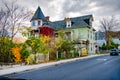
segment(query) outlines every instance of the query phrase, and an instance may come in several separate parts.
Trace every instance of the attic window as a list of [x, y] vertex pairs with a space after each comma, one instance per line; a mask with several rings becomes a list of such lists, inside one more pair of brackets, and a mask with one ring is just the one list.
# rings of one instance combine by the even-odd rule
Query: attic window
[[69, 28], [71, 27], [71, 20], [67, 20], [66, 23], [66, 27]]

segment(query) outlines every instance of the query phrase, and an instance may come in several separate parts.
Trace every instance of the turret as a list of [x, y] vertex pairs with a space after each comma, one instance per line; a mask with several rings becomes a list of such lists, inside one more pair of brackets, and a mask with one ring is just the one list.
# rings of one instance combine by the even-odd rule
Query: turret
[[46, 19], [40, 7], [38, 7], [34, 15], [31, 20], [31, 25], [33, 29], [37, 29], [37, 28], [42, 26], [43, 25], [43, 21]]

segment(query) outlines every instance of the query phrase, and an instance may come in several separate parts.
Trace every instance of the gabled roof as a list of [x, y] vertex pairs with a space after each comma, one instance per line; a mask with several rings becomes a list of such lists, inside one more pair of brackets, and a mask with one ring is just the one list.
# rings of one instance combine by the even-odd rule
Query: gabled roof
[[[71, 28], [82, 27], [89, 27], [90, 26], [89, 21], [91, 18], [93, 19], [92, 15], [88, 15], [79, 17], [70, 18], [71, 22]], [[66, 21], [64, 20], [60, 20], [62, 21], [49, 22], [49, 24], [47, 25], [49, 25], [55, 29], [55, 30], [64, 29], [66, 28]]]
[[34, 15], [31, 20], [32, 22], [32, 20], [43, 19], [44, 21], [45, 17], [40, 7], [38, 7]]

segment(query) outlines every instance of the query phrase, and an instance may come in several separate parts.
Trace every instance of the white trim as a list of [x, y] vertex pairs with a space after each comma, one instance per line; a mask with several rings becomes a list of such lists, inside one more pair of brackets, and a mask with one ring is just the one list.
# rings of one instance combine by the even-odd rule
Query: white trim
[[66, 27], [69, 28], [71, 27], [71, 20], [67, 20], [66, 23]]

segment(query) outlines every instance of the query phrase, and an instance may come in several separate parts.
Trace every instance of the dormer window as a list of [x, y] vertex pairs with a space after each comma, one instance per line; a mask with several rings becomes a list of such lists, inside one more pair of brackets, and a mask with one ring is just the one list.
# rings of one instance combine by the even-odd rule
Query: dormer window
[[66, 22], [66, 27], [69, 28], [71, 27], [71, 22], [70, 18], [64, 18], [64, 19]]
[[67, 20], [66, 23], [66, 27], [69, 28], [71, 27], [71, 20]]
[[67, 28], [70, 28], [71, 26], [71, 20], [67, 20], [69, 21], [66, 21]]

